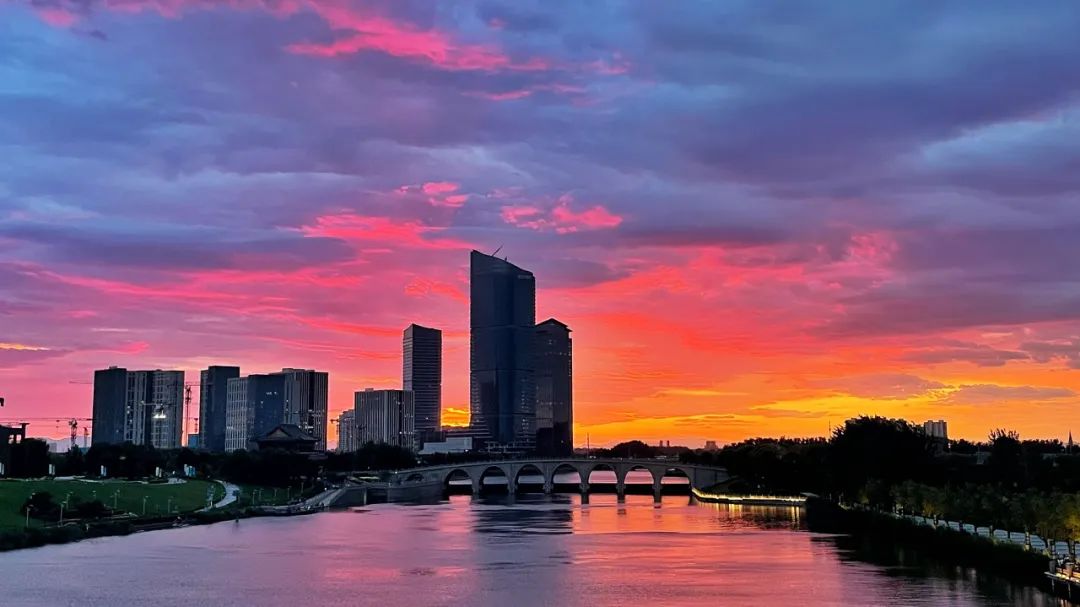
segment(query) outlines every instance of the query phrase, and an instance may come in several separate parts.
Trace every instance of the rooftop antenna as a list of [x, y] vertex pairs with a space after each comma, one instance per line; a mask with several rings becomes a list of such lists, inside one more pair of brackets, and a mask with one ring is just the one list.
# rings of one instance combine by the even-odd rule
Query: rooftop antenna
[[500, 245], [492, 254], [492, 255], [490, 256], [495, 257], [499, 251], [503, 248], [503, 245]]

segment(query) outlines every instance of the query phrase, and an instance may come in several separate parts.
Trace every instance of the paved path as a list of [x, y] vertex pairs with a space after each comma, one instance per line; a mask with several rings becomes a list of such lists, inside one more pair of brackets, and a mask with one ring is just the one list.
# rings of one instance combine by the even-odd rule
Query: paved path
[[225, 507], [237, 501], [241, 488], [237, 485], [223, 481], [215, 481], [224, 487], [225, 492], [225, 496], [211, 507], [202, 509], [203, 511]]

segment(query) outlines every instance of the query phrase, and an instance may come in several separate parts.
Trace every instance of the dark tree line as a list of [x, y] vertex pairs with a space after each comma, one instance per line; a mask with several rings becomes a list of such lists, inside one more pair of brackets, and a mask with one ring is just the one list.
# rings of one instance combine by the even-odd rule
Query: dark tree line
[[907, 481], [931, 487], [987, 486], [1004, 493], [1037, 492], [1080, 492], [1080, 455], [1069, 453], [1059, 441], [1024, 441], [1014, 432], [996, 429], [983, 444], [957, 440], [947, 445], [924, 434], [921, 428], [903, 420], [874, 417], [861, 417], [848, 421], [827, 439], [757, 438], [726, 446], [717, 452], [699, 451], [682, 455], [683, 461], [724, 466], [738, 478], [738, 488], [779, 493], [809, 492], [842, 500], [891, 507], [895, 502], [895, 488]]

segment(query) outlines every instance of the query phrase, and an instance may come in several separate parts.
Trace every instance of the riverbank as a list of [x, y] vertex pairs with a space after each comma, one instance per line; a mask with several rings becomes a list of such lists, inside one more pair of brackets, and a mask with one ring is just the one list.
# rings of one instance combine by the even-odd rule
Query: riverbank
[[[98, 537], [117, 536], [177, 527], [210, 524], [223, 521], [266, 516], [292, 516], [319, 511], [303, 502], [288, 502], [288, 492], [262, 487], [234, 485], [213, 480], [186, 480], [174, 479], [170, 482], [161, 482], [79, 479], [40, 479], [27, 481], [11, 480], [0, 481], [0, 552], [75, 542]], [[99, 500], [103, 498], [120, 513], [114, 516], [92, 519], [72, 519], [72, 512], [54, 521], [25, 516], [18, 511], [28, 497], [41, 491], [62, 499]]]
[[942, 527], [935, 528], [870, 510], [844, 508], [825, 500], [812, 498], [807, 501], [806, 514], [808, 529], [817, 532], [846, 534], [851, 536], [854, 542], [876, 542], [891, 546], [908, 547], [916, 549], [954, 566], [969, 567], [1015, 583], [1037, 588], [1049, 594], [1053, 591], [1045, 575], [1050, 568], [1050, 558], [1014, 544], [994, 542], [987, 538]]
[[691, 492], [695, 499], [704, 502], [756, 506], [805, 507], [808, 497], [802, 496], [758, 495], [725, 493], [691, 488]]

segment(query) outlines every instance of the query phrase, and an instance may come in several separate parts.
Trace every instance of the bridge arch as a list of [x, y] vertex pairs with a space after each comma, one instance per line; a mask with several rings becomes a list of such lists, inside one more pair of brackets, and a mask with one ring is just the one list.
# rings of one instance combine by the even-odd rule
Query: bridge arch
[[489, 465], [481, 471], [476, 481], [481, 491], [485, 486], [485, 478], [501, 477], [505, 479], [508, 484], [515, 480], [504, 466], [498, 465]]
[[444, 489], [448, 489], [453, 481], [459, 481], [466, 480], [470, 482], [470, 484], [475, 484], [476, 480], [472, 478], [468, 470], [464, 468], [456, 467], [450, 469], [444, 473], [442, 482]]
[[554, 465], [551, 469], [550, 476], [546, 479], [548, 484], [553, 487], [556, 485], [556, 476], [560, 474], [573, 474], [577, 476], [577, 480], [572, 482], [572, 484], [579, 486], [584, 482], [587, 482], [588, 474], [583, 474], [580, 468], [572, 463], [562, 462]]
[[521, 478], [524, 476], [532, 476], [540, 478], [539, 484], [544, 485], [546, 482], [547, 478], [540, 466], [536, 464], [528, 463], [518, 468], [514, 477], [513, 483], [516, 488], [521, 488]]
[[405, 483], [422, 482], [426, 479], [423, 473], [415, 472], [408, 475], [404, 480]]
[[[672, 478], [685, 478], [688, 488], [693, 489], [695, 485], [694, 481], [695, 477], [693, 468], [688, 469], [681, 466], [676, 465], [674, 466], [665, 466], [660, 475], [656, 480], [656, 484], [662, 488], [665, 479]], [[683, 484], [681, 483], [669, 483], [672, 484]]]
[[633, 464], [623, 469], [621, 476], [618, 480], [618, 484], [624, 486], [626, 485], [627, 477], [630, 472], [641, 471], [649, 472], [651, 482], [655, 484], [656, 480], [656, 472], [649, 466], [642, 464]]
[[597, 482], [593, 477], [595, 472], [612, 472], [616, 478], [615, 482], [618, 483], [619, 474], [616, 468], [616, 464], [612, 463], [601, 462], [599, 463], [594, 463], [585, 468], [586, 472], [584, 474], [583, 482], [591, 484]]

